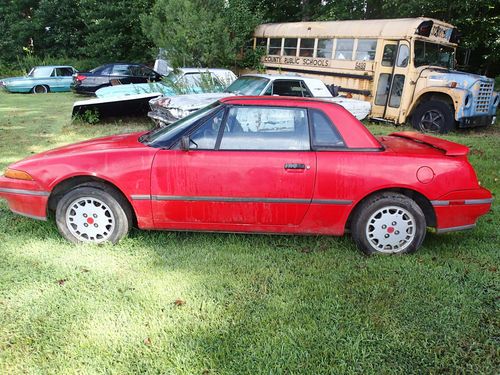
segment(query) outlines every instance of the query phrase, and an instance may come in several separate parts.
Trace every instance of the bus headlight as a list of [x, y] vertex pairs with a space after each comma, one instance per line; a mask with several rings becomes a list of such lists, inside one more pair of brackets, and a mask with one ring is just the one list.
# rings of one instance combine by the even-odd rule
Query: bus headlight
[[472, 96], [471, 94], [467, 94], [467, 96], [465, 98], [464, 103], [464, 107], [468, 108], [469, 107], [471, 106], [472, 102]]

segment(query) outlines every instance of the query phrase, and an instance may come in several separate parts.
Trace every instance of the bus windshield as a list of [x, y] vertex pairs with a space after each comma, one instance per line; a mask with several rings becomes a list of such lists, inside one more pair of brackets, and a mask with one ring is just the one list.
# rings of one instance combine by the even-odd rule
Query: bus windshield
[[449, 69], [453, 69], [454, 65], [454, 49], [450, 47], [428, 42], [420, 41], [415, 41], [414, 57], [414, 61], [415, 67], [426, 65], [438, 66]]

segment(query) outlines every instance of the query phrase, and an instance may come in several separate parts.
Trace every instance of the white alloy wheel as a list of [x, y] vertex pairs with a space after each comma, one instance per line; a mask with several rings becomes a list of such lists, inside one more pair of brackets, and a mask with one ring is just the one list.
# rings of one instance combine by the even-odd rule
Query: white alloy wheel
[[401, 207], [395, 206], [387, 206], [379, 209], [372, 214], [367, 221], [365, 231], [366, 237], [369, 243], [376, 251], [384, 253], [397, 253], [403, 251], [411, 244], [415, 237], [416, 233], [416, 222], [414, 216], [407, 210]]
[[71, 234], [77, 239], [82, 242], [100, 243], [108, 240], [112, 234], [116, 225], [116, 221], [112, 210], [101, 200], [94, 197], [82, 197], [74, 200], [69, 204], [66, 210], [65, 217], [66, 225]]

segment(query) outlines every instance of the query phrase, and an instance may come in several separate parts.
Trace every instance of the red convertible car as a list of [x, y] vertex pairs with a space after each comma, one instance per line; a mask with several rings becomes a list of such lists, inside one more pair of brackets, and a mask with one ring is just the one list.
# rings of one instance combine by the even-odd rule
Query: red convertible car
[[412, 132], [401, 132], [376, 138], [343, 107], [314, 99], [273, 97], [234, 97], [221, 100], [165, 128], [149, 132], [119, 135], [92, 140], [45, 152], [12, 164], [0, 179], [0, 196], [7, 200], [12, 212], [45, 221], [49, 212], [54, 212], [59, 232], [71, 242], [116, 242], [126, 235], [132, 225], [145, 229], [340, 235], [350, 231], [358, 247], [366, 253], [409, 253], [418, 249], [424, 240], [427, 227], [433, 227], [440, 233], [473, 228], [479, 217], [489, 211], [492, 200], [491, 192], [479, 186], [474, 170], [467, 160], [468, 147], [441, 139]]

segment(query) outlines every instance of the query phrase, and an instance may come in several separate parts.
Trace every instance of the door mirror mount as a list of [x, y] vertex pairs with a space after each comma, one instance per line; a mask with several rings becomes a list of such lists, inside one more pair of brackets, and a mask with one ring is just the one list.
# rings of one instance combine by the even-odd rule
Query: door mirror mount
[[191, 143], [189, 136], [182, 136], [180, 143], [180, 146], [181, 150], [185, 151], [189, 151], [190, 147], [190, 143]]

